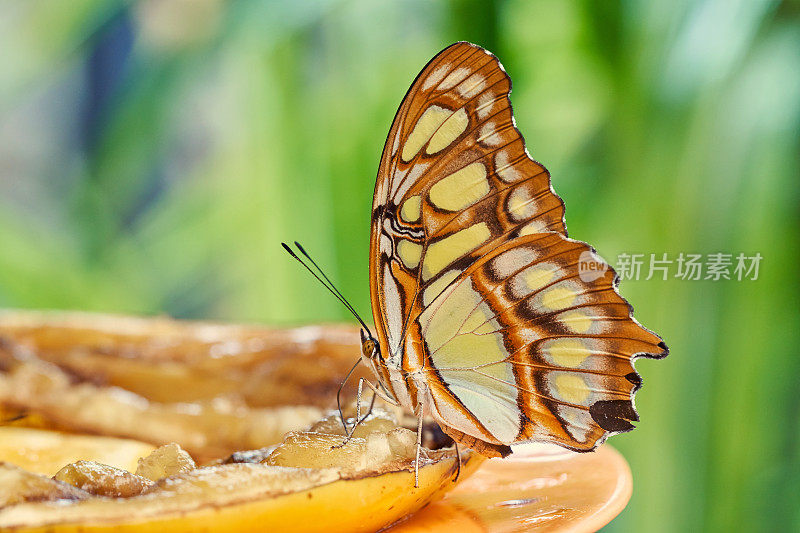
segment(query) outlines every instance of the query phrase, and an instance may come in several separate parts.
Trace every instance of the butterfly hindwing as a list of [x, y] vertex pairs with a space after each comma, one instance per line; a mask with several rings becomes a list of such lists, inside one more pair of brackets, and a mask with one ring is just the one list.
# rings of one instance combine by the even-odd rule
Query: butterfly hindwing
[[[549, 441], [578, 450], [592, 449], [609, 433], [629, 430], [637, 417], [632, 401], [641, 381], [632, 364], [637, 355], [663, 355], [666, 348], [658, 337], [632, 320], [630, 306], [616, 291], [615, 273], [585, 244], [552, 232], [514, 238], [498, 247], [481, 250], [481, 257], [460, 273], [438, 296], [430, 295], [427, 307], [415, 318], [411, 331], [418, 331], [424, 340], [425, 360], [436, 386], [430, 388], [442, 422], [489, 442], [507, 444], [529, 440]], [[579, 262], [591, 260], [595, 269], [579, 275]]]

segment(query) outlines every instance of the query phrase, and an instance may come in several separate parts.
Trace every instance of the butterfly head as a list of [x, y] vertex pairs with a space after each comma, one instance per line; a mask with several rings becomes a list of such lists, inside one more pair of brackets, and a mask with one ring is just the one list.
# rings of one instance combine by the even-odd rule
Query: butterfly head
[[366, 361], [373, 361], [380, 358], [380, 349], [377, 340], [373, 337], [369, 331], [362, 329], [360, 331], [361, 338], [362, 358]]

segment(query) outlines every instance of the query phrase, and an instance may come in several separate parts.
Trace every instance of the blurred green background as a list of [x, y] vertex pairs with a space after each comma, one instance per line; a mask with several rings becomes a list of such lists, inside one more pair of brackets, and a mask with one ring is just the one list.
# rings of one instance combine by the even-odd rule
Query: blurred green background
[[570, 236], [593, 243], [613, 264], [620, 253], [760, 253], [764, 257], [757, 281], [626, 281], [621, 288], [644, 324], [662, 334], [672, 350], [668, 360], [639, 362], [646, 385], [636, 400], [643, 420], [636, 431], [612, 439], [632, 464], [636, 489], [631, 503], [608, 531], [800, 531], [800, 290], [797, 273], [800, 212], [800, 3], [740, 0], [434, 2], [157, 0], [140, 2], [73, 1], [2, 1], [0, 12], [0, 307], [79, 309], [286, 324], [349, 319], [347, 313], [280, 250], [279, 241], [296, 239], [306, 244], [363, 314], [369, 312], [367, 252], [371, 198], [380, 152], [395, 111], [410, 82], [431, 56], [455, 40], [471, 40], [496, 52], [513, 78], [515, 114], [533, 156], [548, 165], [556, 191], [565, 199]]

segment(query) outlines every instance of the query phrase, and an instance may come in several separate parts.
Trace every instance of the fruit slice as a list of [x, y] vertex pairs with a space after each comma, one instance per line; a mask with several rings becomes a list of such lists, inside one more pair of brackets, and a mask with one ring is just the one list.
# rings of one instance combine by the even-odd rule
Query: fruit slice
[[0, 462], [0, 509], [6, 508], [26, 502], [75, 500], [89, 498], [90, 494], [71, 485], [42, 476], [28, 471], [11, 464]]
[[[414, 474], [406, 471], [341, 480], [335, 470], [271, 467], [255, 464], [237, 464], [203, 468], [161, 484], [158, 489], [146, 495], [120, 500], [94, 498], [67, 504], [25, 503], [0, 510], [0, 528], [14, 527], [18, 531], [82, 532], [99, 531], [156, 531], [187, 532], [203, 530], [240, 532], [291, 531], [298, 533], [324, 530], [330, 532], [376, 531], [417, 510], [452, 487], [453, 459], [443, 459], [420, 468], [420, 488], [413, 488]], [[463, 474], [473, 466], [471, 459], [465, 459]]]
[[[255, 448], [279, 442], [285, 432], [301, 429], [320, 417], [322, 411], [316, 407], [299, 405], [269, 408], [252, 408], [220, 398], [212, 402], [197, 404], [166, 404], [149, 401], [133, 393], [114, 387], [103, 387], [87, 382], [75, 383], [71, 376], [57, 366], [44, 362], [29, 354], [19, 358], [0, 349], [0, 365], [7, 369], [0, 373], [0, 402], [23, 409], [31, 414], [31, 419], [44, 418], [56, 429], [131, 438], [159, 445], [177, 442], [199, 460], [221, 457], [237, 450]], [[24, 419], [14, 424], [22, 424], [28, 421]]]
[[133, 440], [106, 437], [75, 435], [43, 430], [18, 427], [0, 427], [0, 461], [10, 463], [31, 472], [52, 476], [67, 464], [82, 460], [94, 461], [125, 470], [136, 470], [138, 458], [148, 455], [154, 448], [152, 445]]
[[135, 474], [141, 476], [152, 481], [156, 481], [163, 478], [188, 472], [194, 470], [197, 466], [191, 456], [177, 444], [173, 443], [159, 447], [149, 455], [149, 456], [139, 459]]
[[[252, 531], [292, 531], [298, 533], [314, 531], [343, 532], [375, 531], [394, 523], [450, 490], [457, 465], [452, 449], [424, 450], [420, 472], [420, 487], [414, 488], [414, 446], [409, 444], [409, 431], [395, 426], [386, 432], [387, 413], [380, 413], [362, 425], [361, 434], [335, 450], [323, 468], [307, 468], [320, 465], [316, 459], [329, 452], [332, 443], [342, 444], [342, 435], [312, 432], [293, 433], [260, 463], [230, 463], [204, 467], [160, 480], [142, 494], [126, 498], [105, 498], [90, 496], [82, 500], [25, 502], [0, 509], [0, 529], [30, 532], [170, 531], [175, 532], [206, 530], [243, 532]], [[469, 475], [483, 459], [479, 456], [465, 451], [462, 455], [462, 477]], [[256, 461], [264, 454], [242, 455]], [[276, 463], [291, 463], [297, 466], [277, 466]], [[45, 485], [52, 481], [42, 478]]]
[[[290, 329], [278, 329], [259, 326], [180, 321], [162, 317], [152, 318], [130, 317], [101, 314], [19, 311], [0, 311], [0, 336], [8, 344], [8, 350], [24, 350], [63, 369], [74, 379], [123, 388], [151, 401], [167, 403], [204, 401], [223, 396], [233, 396], [248, 406], [261, 407], [304, 404], [330, 408], [341, 380], [360, 353], [358, 330], [350, 326], [312, 326]], [[353, 377], [356, 384], [359, 376], [367, 376], [367, 369], [358, 369]]]
[[113, 498], [125, 498], [135, 496], [143, 493], [154, 484], [148, 479], [114, 467], [91, 461], [81, 461], [67, 465], [57, 472], [53, 479], [69, 484], [96, 496], [103, 496]]

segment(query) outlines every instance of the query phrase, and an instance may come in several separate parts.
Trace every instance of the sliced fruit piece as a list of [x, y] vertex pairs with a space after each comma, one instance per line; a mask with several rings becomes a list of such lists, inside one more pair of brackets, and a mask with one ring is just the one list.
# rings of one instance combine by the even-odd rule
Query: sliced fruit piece
[[[367, 471], [389, 471], [401, 468], [407, 464], [410, 458], [414, 458], [416, 451], [416, 433], [405, 428], [396, 427], [396, 423], [386, 429], [387, 419], [380, 417], [363, 422], [356, 431], [364, 436], [355, 436], [345, 440], [343, 436], [338, 434], [319, 433], [314, 431], [289, 433], [281, 444], [264, 460], [264, 464], [280, 466], [322, 468], [336, 468], [344, 475]], [[426, 451], [421, 460], [427, 459]]]
[[67, 465], [56, 473], [54, 480], [63, 482], [72, 485], [93, 495], [114, 498], [127, 498], [141, 494], [154, 484], [150, 480], [123, 470], [91, 461], [80, 461]]
[[[259, 326], [180, 321], [162, 317], [145, 318], [86, 313], [15, 311], [0, 311], [0, 335], [13, 349], [23, 349], [66, 370], [70, 376], [84, 381], [121, 387], [149, 400], [163, 403], [203, 401], [222, 396], [234, 396], [249, 406], [259, 407], [306, 404], [330, 408], [341, 380], [360, 353], [358, 330], [350, 326], [312, 326], [290, 329], [278, 329]], [[369, 372], [360, 367], [353, 376], [355, 382]]]
[[176, 443], [172, 443], [160, 447], [153, 451], [149, 456], [139, 459], [136, 471], [136, 475], [141, 476], [153, 481], [157, 481], [164, 478], [192, 471], [197, 466], [191, 456]]
[[[250, 531], [292, 531], [298, 533], [309, 531], [347, 532], [376, 531], [408, 515], [450, 490], [457, 466], [453, 449], [425, 450], [419, 472], [421, 486], [414, 488], [414, 446], [406, 429], [394, 427], [388, 432], [377, 430], [386, 420], [380, 417], [371, 425], [368, 420], [364, 425], [366, 435], [352, 439], [344, 449], [358, 439], [366, 453], [354, 469], [354, 457], [348, 452], [334, 452], [328, 468], [311, 468], [315, 455], [328, 455], [332, 438], [341, 443], [341, 435], [305, 432], [302, 440], [290, 436], [263, 463], [234, 463], [203, 467], [158, 481], [146, 493], [124, 499], [90, 497], [82, 501], [23, 503], [0, 509], [0, 529], [13, 528], [17, 531], [65, 532], [134, 531], [158, 531], [185, 532], [201, 530], [245, 532]], [[462, 455], [462, 477], [469, 475], [483, 459], [479, 456], [465, 451]], [[269, 458], [280, 457], [299, 466], [292, 467], [270, 464]]]
[[[53, 533], [71, 531], [157, 531], [186, 532], [202, 530], [225, 531], [291, 531], [299, 533], [309, 531], [350, 532], [378, 530], [415, 511], [450, 488], [454, 467], [452, 457], [424, 465], [420, 470], [420, 488], [415, 490], [413, 473], [406, 471], [342, 480], [335, 470], [275, 467], [255, 464], [235, 464], [204, 468], [162, 482], [152, 493], [123, 500], [92, 499], [72, 504], [27, 503], [0, 510], [0, 528], [15, 527], [19, 531], [49, 531]], [[473, 469], [476, 457], [464, 459], [462, 475]]]
[[81, 460], [91, 460], [126, 470], [135, 470], [139, 458], [153, 452], [154, 446], [134, 440], [95, 436], [75, 435], [37, 429], [2, 426], [0, 430], [0, 461], [11, 463], [31, 472], [52, 476], [65, 465]]
[[301, 405], [258, 409], [220, 399], [204, 404], [163, 404], [149, 401], [133, 393], [114, 387], [102, 387], [87, 382], [75, 384], [67, 373], [56, 366], [42, 361], [30, 355], [18, 358], [0, 349], [0, 368], [5, 367], [6, 371], [0, 373], [0, 403], [17, 406], [48, 420], [58, 429], [131, 438], [151, 442], [158, 445], [177, 442], [194, 456], [202, 460], [224, 456], [236, 450], [256, 448], [279, 442], [287, 431], [302, 429], [320, 417], [322, 411], [315, 407]]
[[26, 502], [33, 502], [59, 500], [77, 500], [89, 498], [90, 494], [71, 485], [33, 473], [8, 463], [0, 462], [0, 510], [7, 507]]
[[[398, 426], [398, 416], [403, 412], [391, 412], [383, 408], [375, 407], [366, 421], [358, 425], [353, 433], [352, 437], [363, 437], [369, 434], [377, 431], [382, 432], [386, 432], [390, 431]], [[344, 436], [344, 429], [338, 412], [332, 412], [311, 426], [308, 431], [316, 433], [320, 433]], [[356, 419], [352, 417], [347, 420], [348, 427], [352, 427]], [[355, 411], [355, 405], [348, 407], [351, 414]], [[416, 422], [415, 418], [409, 426], [413, 426]]]

